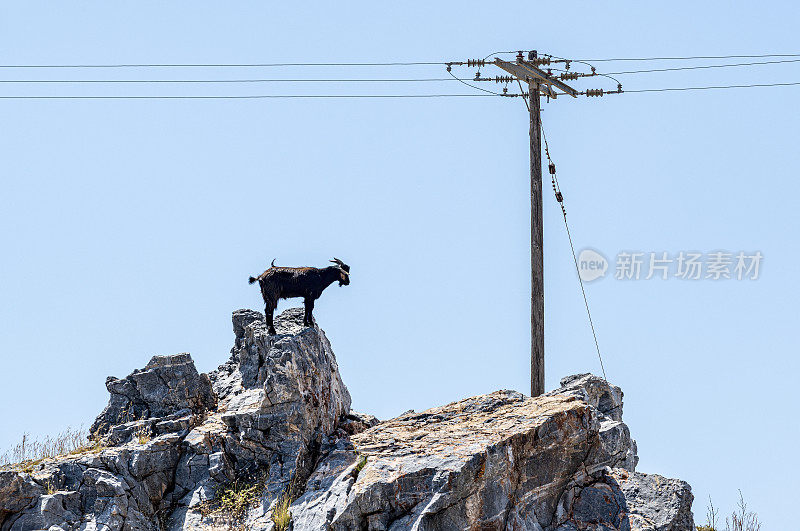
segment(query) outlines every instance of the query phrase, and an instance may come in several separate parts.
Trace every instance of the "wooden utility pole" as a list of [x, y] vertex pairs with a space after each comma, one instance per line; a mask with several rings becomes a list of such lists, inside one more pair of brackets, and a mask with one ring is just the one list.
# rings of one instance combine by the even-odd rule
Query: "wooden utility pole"
[[543, 199], [541, 153], [541, 120], [539, 86], [538, 80], [529, 80], [530, 141], [530, 174], [531, 224], [531, 384], [531, 396], [538, 396], [544, 393], [545, 386], [544, 379], [544, 288], [543, 265]]
[[[543, 198], [541, 138], [541, 96], [554, 100], [561, 94], [575, 98], [579, 95], [590, 97], [601, 97], [605, 94], [623, 94], [622, 85], [617, 81], [617, 89], [609, 91], [601, 88], [579, 91], [565, 84], [564, 80], [577, 80], [584, 77], [604, 76], [614, 80], [606, 74], [598, 74], [594, 67], [583, 61], [577, 61], [591, 68], [591, 73], [570, 70], [570, 65], [574, 60], [554, 57], [550, 55], [538, 56], [536, 51], [523, 52], [519, 51], [514, 62], [504, 61], [498, 58], [488, 62], [487, 58], [507, 52], [499, 52], [482, 59], [446, 62], [447, 71], [451, 72], [452, 66], [482, 67], [491, 64], [507, 72], [511, 76], [482, 77], [479, 69], [473, 81], [504, 83], [503, 94], [471, 86], [499, 96], [524, 97], [530, 116], [530, 133], [531, 223], [531, 396], [543, 395], [545, 389], [544, 324], [543, 217], [542, 202]], [[553, 185], [557, 200], [561, 205], [565, 223], [566, 217], [562, 197], [555, 178], [555, 167], [551, 162], [548, 168], [554, 179]], [[508, 83], [518, 80], [521, 94], [508, 94]], [[563, 64], [563, 69], [555, 69], [561, 73], [554, 73], [551, 64]], [[465, 81], [451, 74], [454, 78], [468, 85]], [[524, 93], [523, 84], [528, 87], [528, 93]], [[546, 71], [538, 67], [545, 67]]]
[[545, 388], [544, 331], [544, 291], [543, 258], [543, 234], [541, 136], [541, 119], [540, 94], [555, 99], [557, 95], [556, 88], [575, 98], [579, 92], [535, 66], [538, 62], [536, 52], [530, 52], [526, 62], [521, 51], [515, 63], [511, 63], [496, 59], [494, 64], [514, 76], [520, 83], [524, 82], [529, 87], [528, 107], [530, 115], [531, 241], [531, 396], [538, 396], [544, 393]]

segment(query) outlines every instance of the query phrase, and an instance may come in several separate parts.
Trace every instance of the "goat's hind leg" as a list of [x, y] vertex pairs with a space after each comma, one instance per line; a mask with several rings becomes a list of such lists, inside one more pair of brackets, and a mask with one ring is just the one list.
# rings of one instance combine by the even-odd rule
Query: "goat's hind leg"
[[305, 310], [304, 317], [304, 325], [308, 327], [313, 327], [313, 317], [314, 299], [306, 298], [304, 301]]
[[265, 306], [265, 316], [268, 329], [268, 335], [275, 335], [276, 333], [274, 326], [273, 319], [273, 315], [276, 305], [269, 302], [267, 302]]

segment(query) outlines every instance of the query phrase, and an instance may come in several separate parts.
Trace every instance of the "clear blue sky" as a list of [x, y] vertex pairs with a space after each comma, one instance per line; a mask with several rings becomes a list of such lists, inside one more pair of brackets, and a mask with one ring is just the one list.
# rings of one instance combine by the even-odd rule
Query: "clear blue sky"
[[[0, 100], [0, 166], [2, 173], [0, 250], [0, 449], [13, 445], [25, 431], [39, 436], [91, 421], [106, 404], [105, 376], [124, 376], [157, 354], [189, 351], [203, 372], [227, 360], [232, 342], [230, 312], [241, 307], [262, 309], [259, 291], [245, 281], [275, 258], [280, 265], [322, 265], [336, 255], [352, 265], [352, 285], [328, 290], [317, 304], [316, 316], [330, 337], [356, 408], [385, 418], [500, 388], [529, 389], [528, 145], [526, 112], [520, 99], [467, 98], [426, 100], [36, 101]], [[577, 247], [595, 247], [612, 259], [618, 251], [759, 250], [765, 256], [760, 280], [750, 282], [617, 281], [609, 278], [587, 285], [609, 378], [626, 392], [625, 418], [640, 446], [640, 470], [685, 479], [694, 486], [696, 519], [702, 523], [709, 494], [726, 511], [732, 508], [739, 487], [769, 529], [791, 529], [792, 490], [781, 487], [800, 434], [796, 417], [798, 263], [798, 88], [637, 94], [545, 104], [544, 123], [556, 161]], [[771, 2], [768, 9], [732, 2], [523, 2], [495, 5], [485, 2], [288, 4], [255, 2], [16, 2], [0, 5], [0, 64], [114, 63], [219, 63], [460, 60], [520, 48], [579, 58], [799, 53], [796, 2]], [[545, 205], [547, 389], [572, 372], [600, 371], [558, 209], [548, 192]], [[461, 92], [456, 82], [416, 86], [65, 86], [1, 85], [1, 94], [200, 94]], [[2, 70], [0, 78], [218, 78], [296, 76], [441, 77], [441, 67], [391, 69], [90, 71], [86, 72]], [[800, 66], [787, 65], [622, 77], [627, 89], [735, 83], [800, 81]]]

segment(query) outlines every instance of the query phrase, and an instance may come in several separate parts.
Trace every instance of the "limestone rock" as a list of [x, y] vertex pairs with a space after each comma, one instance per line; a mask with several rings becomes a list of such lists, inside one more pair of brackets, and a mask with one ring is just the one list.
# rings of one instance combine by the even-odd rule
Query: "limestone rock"
[[341, 379], [335, 357], [323, 331], [316, 327], [303, 327], [303, 309], [288, 309], [275, 320], [277, 335], [268, 336], [262, 314], [248, 310], [239, 310], [233, 314], [235, 341], [230, 360], [209, 376], [220, 399], [218, 410], [207, 422], [191, 431], [184, 442], [184, 455], [178, 468], [178, 487], [174, 495], [179, 507], [171, 522], [172, 529], [180, 529], [201, 525], [202, 520], [194, 509], [230, 478], [258, 476], [265, 485], [266, 491], [261, 510], [252, 515], [252, 521], [266, 520], [268, 505], [291, 484], [304, 485], [318, 459], [320, 449], [345, 420], [350, 408], [350, 395]]
[[12, 471], [0, 471], [0, 527], [7, 518], [15, 513], [18, 513], [34, 505], [39, 497], [44, 493], [44, 488], [35, 482], [27, 475], [22, 475]]
[[586, 373], [566, 377], [561, 380], [561, 387], [547, 394], [547, 396], [562, 395], [573, 396], [587, 403], [595, 412], [600, 424], [599, 435], [601, 444], [597, 451], [601, 454], [597, 459], [613, 462], [615, 466], [620, 467], [633, 472], [638, 462], [636, 441], [632, 439], [628, 426], [622, 421], [623, 405], [623, 391], [618, 387], [610, 384], [600, 377]]
[[351, 410], [349, 414], [346, 416], [342, 424], [342, 428], [347, 434], [352, 435], [363, 432], [364, 431], [379, 424], [380, 422], [376, 417], [371, 415], [357, 412]]
[[212, 390], [208, 376], [199, 374], [189, 354], [179, 354], [168, 356], [154, 356], [143, 369], [135, 371], [124, 379], [109, 377], [106, 382], [106, 386], [111, 396], [107, 406], [90, 428], [90, 433], [95, 436], [103, 436], [114, 426], [128, 422], [169, 416], [186, 409], [193, 413], [202, 414], [205, 410], [216, 408], [216, 397]]
[[547, 394], [551, 396], [556, 394], [574, 396], [584, 401], [604, 415], [614, 421], [621, 421], [623, 410], [623, 392], [619, 387], [611, 385], [603, 379], [589, 373], [566, 376], [560, 380], [561, 387]]
[[629, 473], [623, 470], [614, 470], [612, 476], [618, 483], [627, 502], [630, 525], [632, 529], [639, 529], [643, 531], [669, 531], [694, 530], [693, 514], [691, 510], [693, 499], [690, 485], [682, 480], [665, 478], [656, 474]]
[[536, 400], [508, 390], [468, 399], [420, 413], [410, 411], [322, 450], [324, 456], [291, 510], [296, 529], [321, 530], [379, 529], [400, 530], [478, 529], [585, 530], [648, 530], [693, 531], [690, 488], [679, 480], [663, 480], [658, 494], [639, 485], [650, 485], [655, 477], [633, 472], [637, 459], [635, 443], [622, 419], [622, 391], [593, 375], [579, 375], [562, 380], [563, 387]]
[[178, 461], [178, 444], [181, 437], [176, 434], [166, 434], [142, 444], [134, 443], [45, 461], [31, 474], [9, 471], [0, 473], [0, 482], [10, 474], [29, 485], [34, 485], [38, 494], [32, 505], [20, 513], [0, 513], [0, 529], [16, 531], [39, 529], [58, 529], [69, 530], [103, 528], [117, 531], [125, 529], [157, 530], [158, 515], [165, 507], [162, 503], [165, 493], [172, 488], [174, 470]]
[[[513, 391], [500, 391], [418, 413], [411, 413], [383, 423], [351, 438], [353, 449], [350, 456], [353, 470], [342, 474], [328, 489], [342, 491], [343, 484], [351, 484], [347, 496], [338, 496], [342, 506], [328, 508], [326, 524], [312, 529], [356, 529], [360, 528], [377, 529], [504, 529], [510, 526], [522, 529], [549, 526], [558, 495], [590, 451], [598, 427], [588, 405], [569, 396], [531, 399]], [[309, 491], [296, 502], [298, 521], [305, 521], [304, 511], [317, 505], [319, 499], [332, 497], [320, 492]], [[338, 465], [323, 462], [322, 467], [341, 468], [342, 456], [334, 453]], [[359, 458], [366, 461], [356, 475]]]
[[[224, 406], [220, 408], [220, 418], [227, 427], [226, 451], [232, 454], [241, 469], [256, 465], [272, 467], [279, 464], [284, 476], [294, 476], [296, 466], [304, 467], [300, 474], [308, 476], [313, 459], [314, 447], [319, 447], [323, 439], [334, 432], [349, 412], [351, 400], [349, 393], [340, 376], [337, 362], [324, 332], [315, 327], [303, 327], [303, 310], [298, 308], [284, 311], [275, 322], [278, 335], [268, 336], [262, 315], [243, 327], [244, 336], [238, 338], [231, 355], [235, 365], [234, 378], [237, 382], [234, 394], [223, 394]], [[234, 329], [241, 314], [237, 311], [234, 315]], [[220, 380], [215, 373], [213, 377], [216, 384]]]

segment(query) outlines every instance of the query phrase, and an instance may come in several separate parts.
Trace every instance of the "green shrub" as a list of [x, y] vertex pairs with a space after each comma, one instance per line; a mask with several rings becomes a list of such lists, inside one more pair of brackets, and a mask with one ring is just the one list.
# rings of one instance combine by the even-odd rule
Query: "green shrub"
[[360, 455], [355, 469], [356, 473], [360, 473], [366, 465], [367, 463], [367, 457], [363, 455]]

